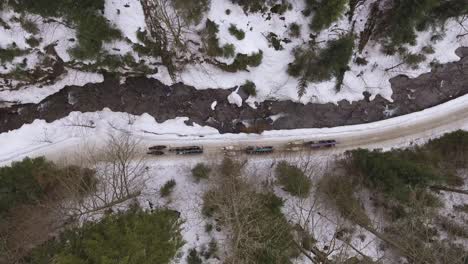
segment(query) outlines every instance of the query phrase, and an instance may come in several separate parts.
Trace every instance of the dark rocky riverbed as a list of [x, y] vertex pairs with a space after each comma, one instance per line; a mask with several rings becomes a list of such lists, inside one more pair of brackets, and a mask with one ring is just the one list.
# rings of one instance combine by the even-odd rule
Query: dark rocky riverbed
[[[216, 89], [200, 90], [181, 84], [167, 86], [155, 79], [140, 77], [129, 78], [122, 84], [110, 77], [106, 77], [104, 82], [82, 86], [68, 86], [37, 104], [26, 104], [0, 109], [0, 133], [18, 128], [37, 119], [43, 119], [49, 122], [67, 116], [71, 111], [91, 112], [101, 110], [106, 107], [114, 111], [126, 112], [137, 115], [147, 113], [153, 116], [159, 122], [183, 116], [190, 117], [188, 121], [217, 128], [221, 133], [234, 132], [258, 132], [265, 129], [283, 129], [328, 127], [367, 123], [389, 118], [387, 110], [393, 110], [393, 116], [403, 115], [437, 105], [468, 93], [468, 48], [459, 48], [456, 53], [461, 57], [460, 61], [443, 65], [412, 80], [403, 75], [391, 79], [394, 101], [390, 102], [378, 96], [373, 100], [363, 100], [352, 103], [343, 100], [336, 104], [304, 104], [287, 101], [266, 101], [258, 105], [256, 110], [245, 104], [241, 107], [228, 103], [227, 97], [233, 90]], [[215, 110], [211, 110], [211, 103], [216, 100], [217, 104]], [[282, 115], [273, 122], [269, 116]]]

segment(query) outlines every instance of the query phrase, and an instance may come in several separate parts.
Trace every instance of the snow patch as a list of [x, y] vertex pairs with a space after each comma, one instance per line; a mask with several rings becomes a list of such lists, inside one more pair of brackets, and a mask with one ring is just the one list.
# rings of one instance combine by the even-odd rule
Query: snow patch
[[215, 109], [217, 105], [217, 101], [214, 101], [211, 105], [211, 109], [214, 110], [215, 110]]
[[242, 99], [239, 94], [235, 91], [233, 91], [227, 98], [229, 103], [231, 104], [235, 104], [239, 107], [243, 106], [242, 105], [242, 101], [243, 103]]
[[99, 83], [104, 81], [102, 74], [77, 71], [78, 70], [69, 69], [67, 73], [59, 80], [54, 83], [55, 84], [40, 86], [30, 86], [22, 87], [21, 89], [9, 91], [9, 90], [4, 91], [0, 91], [0, 101], [10, 101], [24, 104], [27, 103], [38, 103], [47, 97], [59, 91], [65, 87], [73, 85], [78, 86], [82, 86], [88, 83]]

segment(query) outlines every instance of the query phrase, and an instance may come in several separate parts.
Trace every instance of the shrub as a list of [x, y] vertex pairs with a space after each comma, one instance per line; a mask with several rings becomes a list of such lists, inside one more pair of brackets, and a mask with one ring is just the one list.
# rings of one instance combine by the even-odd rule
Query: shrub
[[300, 37], [301, 33], [301, 25], [300, 25], [296, 23], [291, 23], [289, 26], [289, 36], [295, 38], [296, 38]]
[[218, 25], [214, 22], [209, 19], [207, 19], [205, 24], [205, 28], [200, 32], [204, 41], [204, 44], [206, 55], [214, 57], [223, 55], [223, 49], [220, 47], [219, 42], [217, 35], [219, 31]]
[[307, 197], [311, 188], [311, 183], [310, 179], [306, 176], [302, 170], [295, 166], [289, 164], [285, 161], [281, 161], [276, 168], [276, 176], [279, 183], [283, 188], [284, 190], [288, 192], [292, 195], [303, 198]]
[[207, 20], [204, 29], [200, 33], [204, 42], [204, 50], [208, 56], [215, 57], [222, 56], [226, 58], [234, 57], [235, 53], [235, 46], [232, 44], [226, 44], [222, 47], [220, 47], [219, 42], [217, 35], [219, 31], [218, 26], [216, 23], [208, 19]]
[[95, 58], [99, 55], [102, 48], [103, 42], [110, 41], [121, 37], [120, 31], [112, 27], [103, 16], [93, 15], [95, 14], [91, 14], [84, 17], [80, 17], [78, 21], [77, 29], [78, 45], [70, 50], [72, 56], [78, 59], [91, 59]]
[[282, 50], [285, 48], [281, 45], [281, 41], [275, 33], [271, 32], [266, 37], [271, 46], [276, 50]]
[[243, 70], [247, 70], [247, 67], [256, 67], [260, 65], [263, 57], [263, 53], [261, 50], [258, 52], [250, 55], [238, 53], [235, 58], [233, 62], [234, 63], [229, 64], [219, 63], [215, 65], [217, 66], [223, 70], [229, 72], [235, 72]]
[[272, 213], [281, 215], [282, 214], [281, 209], [282, 208], [284, 204], [284, 200], [276, 195], [272, 192], [269, 192], [265, 193], [260, 193], [261, 200], [263, 205], [267, 209]]
[[315, 10], [310, 27], [315, 31], [320, 31], [328, 27], [342, 15], [346, 8], [348, 1], [346, 0], [329, 0], [325, 1], [311, 0], [307, 0], [306, 2], [309, 9]]
[[109, 22], [98, 12], [104, 10], [104, 0], [84, 0], [80, 1], [58, 0], [18, 0], [14, 2], [14, 7], [18, 12], [22, 12], [26, 11], [40, 15], [44, 17], [64, 17], [66, 22], [73, 24], [77, 28], [78, 45], [70, 50], [71, 55], [78, 59], [94, 59], [99, 55], [102, 48], [102, 43], [108, 41], [120, 38], [121, 34], [119, 30], [110, 25]]
[[468, 214], [468, 204], [464, 203], [466, 204], [458, 205], [453, 205], [453, 209], [456, 211], [462, 212]]
[[96, 62], [96, 66], [99, 67], [105, 67], [111, 71], [113, 72], [114, 71], [124, 66], [124, 62], [122, 57], [120, 55], [112, 54], [101, 54], [103, 55], [99, 56]]
[[31, 37], [26, 39], [26, 43], [31, 47], [33, 48], [39, 46], [40, 44], [40, 42], [41, 40], [34, 37]]
[[228, 58], [234, 57], [235, 55], [235, 46], [232, 44], [225, 44], [222, 49], [223, 51], [223, 57]]
[[209, 242], [208, 247], [208, 248], [204, 250], [201, 254], [205, 259], [209, 259], [213, 257], [217, 257], [216, 256], [218, 250], [218, 246], [217, 243], [215, 239], [213, 239]]
[[422, 188], [426, 187], [431, 183], [440, 180], [439, 176], [435, 174], [433, 169], [423, 164], [419, 163], [400, 157], [394, 153], [390, 152], [382, 152], [359, 149], [347, 153], [351, 159], [353, 168], [357, 169], [364, 178], [364, 183], [371, 188], [380, 190], [389, 196], [403, 202], [409, 202], [411, 193], [413, 189]]
[[229, 30], [229, 33], [234, 36], [239, 40], [241, 40], [245, 38], [245, 32], [243, 30], [239, 29], [233, 24], [231, 24], [228, 30]]
[[434, 139], [429, 141], [426, 146], [429, 151], [436, 153], [445, 164], [449, 164], [457, 168], [466, 168], [468, 165], [468, 132], [461, 130], [459, 130], [454, 132], [446, 134], [440, 138]]
[[38, 158], [32, 159], [26, 158], [20, 162], [13, 162], [10, 167], [0, 167], [0, 184], [1, 188], [0, 195], [0, 215], [6, 212], [11, 208], [15, 207], [16, 205], [34, 203], [43, 198], [44, 190], [37, 180], [40, 174], [48, 174], [55, 171], [55, 167], [52, 163], [47, 161], [43, 158]]
[[187, 263], [188, 264], [202, 264], [203, 262], [199, 255], [199, 254], [195, 248], [191, 248], [189, 251], [189, 252], [186, 259]]
[[355, 63], [358, 65], [363, 66], [368, 64], [368, 62], [365, 58], [359, 57], [358, 56], [355, 60]]
[[247, 80], [241, 87], [242, 90], [247, 94], [251, 96], [256, 96], [257, 94], [256, 86], [254, 82]]
[[213, 229], [213, 225], [209, 223], [208, 222], [205, 226], [205, 232], [210, 233]]
[[224, 160], [219, 170], [220, 178], [216, 185], [204, 195], [203, 204], [203, 208], [209, 208], [210, 216], [216, 217], [222, 225], [226, 226], [232, 233], [242, 238], [242, 243], [231, 243], [232, 248], [226, 262], [233, 263], [257, 263], [261, 264], [278, 263], [291, 264], [291, 257], [297, 256], [297, 251], [292, 242], [294, 238], [292, 234], [292, 227], [281, 212], [282, 200], [272, 193], [267, 191], [263, 192], [256, 190], [254, 186], [246, 182], [241, 174], [241, 165], [231, 160]]
[[208, 166], [203, 163], [198, 163], [192, 170], [192, 174], [196, 181], [200, 181], [202, 179], [207, 179], [209, 176], [211, 170]]
[[168, 181], [160, 188], [160, 193], [161, 197], [165, 197], [169, 196], [172, 192], [174, 188], [176, 185], [176, 181], [173, 179], [172, 179]]
[[[375, 38], [383, 41], [384, 46], [389, 50], [408, 44], [412, 45], [416, 44], [416, 31], [426, 30], [430, 27], [444, 26], [445, 22], [450, 18], [462, 16], [468, 14], [468, 6], [464, 0], [439, 1], [435, 0], [410, 0], [406, 1], [394, 1], [386, 8], [383, 16], [377, 20], [377, 26], [375, 31]], [[436, 37], [430, 41], [437, 41], [439, 36]]]
[[426, 56], [423, 54], [417, 54], [407, 53], [403, 55], [403, 58], [404, 62], [410, 66], [415, 67], [417, 67], [420, 63], [425, 61], [426, 60]]
[[210, 4], [210, 0], [172, 0], [172, 3], [174, 7], [187, 23], [198, 24], [201, 20], [203, 16], [203, 15], [208, 9]]
[[104, 216], [99, 222], [85, 222], [82, 227], [63, 232], [57, 240], [51, 240], [38, 248], [34, 249], [31, 255], [26, 258], [26, 263], [37, 264], [62, 263], [143, 263], [158, 263], [163, 264], [170, 263], [176, 253], [184, 244], [180, 233], [182, 221], [178, 218], [180, 213], [166, 209], [157, 209], [150, 212], [137, 208], [125, 212], [121, 212]]
[[0, 48], [0, 61], [1, 63], [10, 62], [15, 59], [15, 57], [21, 56], [26, 54], [27, 52], [27, 50], [22, 50], [17, 47], [15, 46], [17, 45], [10, 45], [5, 48]]
[[251, 13], [258, 12], [263, 12], [267, 11], [267, 7], [266, 3], [269, 1], [263, 0], [231, 0], [231, 2], [235, 3], [241, 6], [245, 12], [253, 12]]
[[[303, 95], [309, 82], [319, 82], [331, 79], [333, 77], [340, 79], [348, 69], [348, 64], [352, 56], [354, 44], [354, 36], [350, 35], [338, 39], [330, 41], [328, 41], [326, 47], [317, 52], [315, 51], [314, 47], [298, 48], [294, 50], [294, 61], [288, 65], [288, 74], [294, 77], [298, 77], [300, 81], [298, 88], [299, 95]], [[341, 87], [341, 82], [338, 80], [336, 85], [338, 89]]]
[[23, 17], [20, 20], [21, 25], [25, 31], [29, 33], [34, 35], [39, 33], [39, 28], [38, 28], [36, 23], [30, 19]]
[[450, 1], [439, 1], [436, 7], [433, 8], [430, 13], [423, 17], [421, 21], [418, 21], [417, 29], [420, 30], [426, 29], [428, 26], [442, 25], [450, 18], [458, 17], [464, 15], [468, 14], [468, 6], [465, 0], [452, 0]]
[[283, 0], [281, 4], [276, 4], [274, 5], [270, 8], [270, 12], [273, 13], [277, 14], [282, 15], [289, 9], [289, 10], [292, 9], [292, 5], [286, 1]]
[[318, 190], [324, 194], [326, 198], [330, 200], [336, 207], [336, 208], [341, 215], [346, 218], [353, 221], [359, 225], [368, 226], [371, 222], [369, 218], [364, 210], [361, 206], [361, 203], [355, 195], [355, 185], [351, 178], [347, 177], [340, 176], [334, 175], [324, 175], [319, 183]]
[[44, 17], [59, 17], [64, 16], [67, 18], [75, 13], [79, 13], [87, 11], [93, 11], [104, 10], [104, 0], [85, 0], [79, 1], [57, 0], [17, 0], [15, 1], [10, 1], [16, 10], [21, 13], [25, 11], [38, 14]]
[[450, 235], [453, 236], [457, 236], [463, 238], [468, 238], [468, 231], [465, 225], [461, 224], [456, 221], [451, 219], [452, 218], [441, 216], [439, 216], [436, 220], [437, 224], [446, 232]]
[[[12, 28], [7, 24], [9, 23], [6, 23], [1, 17], [0, 19], [0, 26], [7, 30], [10, 29]], [[0, 6], [1, 8], [1, 3]]]
[[94, 177], [94, 171], [73, 166], [61, 168], [57, 167], [53, 162], [47, 161], [44, 157], [34, 158], [35, 159], [26, 158], [19, 162], [13, 162], [10, 166], [0, 167], [0, 216], [16, 206], [23, 204], [34, 204], [45, 198], [52, 199], [59, 199], [62, 197], [61, 193], [64, 188], [63, 184], [69, 180], [79, 183], [71, 186], [78, 186], [79, 190], [73, 190], [83, 194], [95, 188], [96, 180]]
[[435, 52], [434, 48], [432, 47], [434, 46], [432, 46], [428, 45], [430, 46], [425, 46], [421, 49], [421, 53], [422, 52], [425, 54], [434, 54]]

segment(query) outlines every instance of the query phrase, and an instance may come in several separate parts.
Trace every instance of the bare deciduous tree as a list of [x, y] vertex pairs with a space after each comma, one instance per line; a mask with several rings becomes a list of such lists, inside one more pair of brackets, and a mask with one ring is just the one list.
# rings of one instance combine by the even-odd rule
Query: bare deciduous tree
[[[267, 195], [264, 191], [257, 189], [258, 186], [249, 182], [247, 178], [241, 172], [242, 163], [226, 159], [221, 166], [212, 176], [212, 185], [209, 191], [205, 194], [204, 201], [204, 206], [205, 210], [213, 210], [214, 216], [218, 219], [220, 224], [227, 228], [227, 244], [228, 248], [227, 252], [226, 263], [256, 263], [259, 255], [268, 250], [270, 256], [275, 256], [275, 263], [284, 263], [284, 258], [294, 247], [291, 233], [292, 229], [285, 219], [278, 215], [266, 213], [265, 200], [262, 194]], [[281, 250], [278, 250], [278, 243], [281, 243]]]
[[129, 133], [122, 133], [115, 135], [111, 135], [102, 148], [98, 149], [93, 148], [81, 154], [79, 161], [83, 167], [94, 169], [94, 178], [84, 177], [81, 181], [62, 179], [62, 184], [68, 192], [63, 196], [67, 198], [61, 205], [61, 210], [67, 215], [75, 219], [84, 216], [88, 217], [93, 215], [102, 213], [105, 209], [110, 209], [140, 195], [147, 179], [147, 167], [143, 156], [139, 147], [139, 141], [134, 139]]
[[187, 34], [190, 33], [189, 27], [189, 23], [183, 19], [183, 17], [174, 7], [171, 0], [140, 0], [143, 8], [146, 23], [149, 30], [149, 37], [156, 47], [158, 55], [161, 56], [162, 65], [166, 66], [171, 77], [175, 82], [176, 78], [176, 74], [187, 62], [192, 55], [188, 46], [191, 41], [187, 41]]

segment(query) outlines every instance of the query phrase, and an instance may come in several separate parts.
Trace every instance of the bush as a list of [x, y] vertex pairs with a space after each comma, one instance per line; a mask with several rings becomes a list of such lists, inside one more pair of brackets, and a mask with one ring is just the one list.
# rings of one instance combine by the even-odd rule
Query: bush
[[17, 0], [9, 2], [13, 5], [17, 12], [22, 12], [27, 11], [33, 13], [38, 14], [44, 17], [60, 17], [65, 16], [65, 18], [70, 18], [69, 16], [77, 13], [81, 13], [87, 11], [95, 11], [104, 10], [104, 0], [84, 0], [80, 1], [58, 0]]
[[436, 219], [436, 223], [446, 232], [451, 236], [456, 236], [462, 238], [468, 238], [468, 230], [465, 225], [461, 224], [454, 220], [448, 217], [440, 216]]
[[348, 153], [352, 163], [353, 168], [357, 169], [363, 177], [364, 183], [371, 188], [380, 190], [387, 195], [403, 202], [409, 202], [411, 197], [412, 190], [426, 187], [431, 183], [435, 182], [441, 179], [432, 169], [424, 164], [419, 163], [400, 157], [396, 153], [373, 151], [358, 149]]
[[184, 244], [180, 233], [182, 221], [178, 218], [180, 213], [166, 209], [157, 209], [151, 212], [143, 211], [138, 208], [124, 212], [107, 215], [97, 223], [91, 222], [84, 223], [82, 227], [69, 230], [62, 233], [58, 239], [49, 241], [45, 244], [33, 250], [32, 254], [26, 258], [26, 263], [37, 264], [62, 263], [72, 264], [111, 263], [147, 264], [158, 263], [163, 264], [170, 263], [176, 253]]
[[235, 46], [232, 44], [226, 44], [222, 47], [223, 53], [222, 51], [223, 55], [222, 56], [226, 58], [230, 58], [235, 56]]
[[250, 55], [238, 53], [235, 58], [233, 62], [234, 63], [229, 64], [219, 63], [215, 65], [217, 66], [223, 70], [229, 72], [235, 72], [243, 70], [247, 70], [247, 67], [256, 67], [260, 65], [262, 61], [263, 57], [263, 53], [261, 50], [258, 52]]
[[208, 246], [201, 254], [205, 259], [209, 259], [213, 257], [217, 258], [216, 257], [217, 251], [218, 251], [218, 247], [217, 243], [215, 239], [213, 239], [209, 242]]
[[39, 28], [38, 28], [36, 23], [28, 18], [23, 17], [20, 19], [20, 23], [24, 30], [29, 33], [34, 35], [39, 33]]
[[352, 57], [354, 44], [354, 36], [350, 35], [338, 39], [327, 42], [327, 46], [318, 52], [315, 51], [314, 47], [299, 48], [294, 51], [294, 61], [288, 65], [288, 74], [294, 77], [300, 78], [300, 83], [298, 89], [299, 95], [302, 95], [309, 82], [320, 82], [328, 80], [334, 77], [338, 79], [336, 86], [338, 91], [341, 84], [338, 78], [343, 76], [348, 69], [348, 64]]
[[53, 173], [55, 170], [53, 163], [46, 161], [43, 157], [32, 159], [26, 158], [20, 162], [13, 162], [10, 167], [0, 167], [0, 215], [6, 213], [10, 208], [14, 208], [16, 205], [23, 204], [28, 204], [37, 202], [44, 196], [44, 188], [39, 184], [38, 179], [39, 175], [43, 175]]
[[203, 163], [198, 163], [192, 170], [192, 174], [196, 181], [200, 181], [201, 179], [205, 179], [209, 178], [209, 173], [210, 175], [211, 170], [208, 166]]
[[171, 0], [174, 7], [178, 12], [178, 14], [182, 16], [187, 23], [198, 24], [201, 20], [204, 14], [209, 8], [210, 0]]
[[457, 168], [467, 168], [468, 164], [468, 132], [461, 130], [459, 130], [454, 132], [446, 134], [440, 138], [431, 140], [427, 143], [426, 148], [430, 151], [436, 153], [444, 163], [453, 166]]
[[241, 87], [241, 88], [244, 92], [250, 96], [256, 96], [257, 94], [256, 86], [254, 82], [247, 80]]
[[31, 47], [33, 48], [39, 46], [41, 41], [41, 40], [34, 37], [29, 37], [31, 38], [26, 39], [26, 43]]
[[229, 251], [230, 255], [227, 258], [226, 263], [256, 263], [260, 264], [281, 263], [288, 264], [292, 263], [290, 259], [292, 257], [297, 256], [297, 251], [292, 242], [294, 238], [292, 234], [293, 229], [281, 211], [283, 201], [272, 193], [267, 191], [263, 192], [256, 190], [254, 186], [246, 182], [241, 174], [241, 165], [231, 160], [225, 159], [221, 165], [218, 176], [221, 177], [215, 186], [204, 195], [203, 204], [204, 212], [209, 212], [209, 216], [215, 216], [219, 222], [230, 230], [228, 231], [242, 238], [242, 243], [232, 243], [237, 237], [232, 237], [231, 244], [233, 248]]
[[267, 11], [267, 0], [231, 0], [231, 2], [235, 3], [241, 6], [245, 12], [253, 12], [251, 13], [258, 12], [263, 12]]
[[10, 62], [14, 60], [15, 58], [16, 57], [21, 56], [27, 54], [27, 50], [22, 50], [17, 47], [15, 46], [17, 45], [10, 45], [5, 48], [0, 48], [0, 63]]
[[281, 41], [275, 33], [271, 32], [266, 37], [271, 46], [276, 50], [282, 50], [285, 48], [281, 45]]
[[160, 188], [160, 193], [161, 197], [165, 197], [169, 196], [172, 192], [174, 188], [176, 185], [176, 181], [173, 179], [172, 179], [168, 181]]
[[449, 1], [439, 1], [436, 7], [432, 9], [430, 13], [423, 17], [421, 21], [418, 21], [417, 29], [420, 30], [426, 29], [430, 26], [442, 25], [450, 18], [462, 16], [468, 14], [468, 6], [465, 0], [453, 0]]
[[[466, 1], [463, 5], [463, 0], [449, 1], [425, 0], [409, 0], [405, 1], [395, 1], [392, 7], [386, 11], [385, 15], [379, 22], [377, 29], [381, 38], [385, 40], [386, 45], [397, 47], [407, 44], [415, 45], [416, 41], [416, 28], [423, 29], [427, 27], [432, 21], [436, 21], [442, 23], [450, 17], [460, 15], [467, 12]], [[449, 6], [456, 7], [457, 11], [449, 9]]]
[[198, 253], [196, 249], [195, 248], [191, 248], [189, 251], [189, 252], [186, 259], [187, 263], [188, 264], [202, 264], [203, 262]]
[[288, 192], [292, 195], [303, 198], [307, 197], [310, 191], [311, 187], [311, 181], [304, 173], [304, 172], [297, 167], [289, 164], [285, 161], [281, 161], [276, 168], [276, 176], [279, 183], [283, 188], [284, 190]]
[[300, 25], [296, 23], [291, 23], [289, 26], [289, 36], [293, 38], [297, 38], [300, 37], [301, 33], [301, 25]]
[[348, 1], [346, 0], [328, 0], [324, 1], [312, 0], [307, 0], [306, 2], [309, 9], [316, 11], [313, 16], [311, 24], [311, 28], [315, 31], [320, 31], [328, 27], [342, 15], [346, 8]]
[[77, 28], [78, 45], [70, 50], [72, 56], [78, 59], [91, 59], [95, 58], [99, 56], [102, 49], [103, 42], [111, 41], [111, 40], [120, 38], [121, 36], [120, 31], [112, 27], [103, 16], [93, 15], [95, 14], [91, 14], [79, 18]]
[[464, 203], [466, 204], [458, 205], [453, 205], [453, 209], [456, 211], [462, 212], [468, 214], [468, 204]]
[[432, 47], [434, 46], [432, 46], [428, 45], [430, 46], [425, 46], [421, 49], [421, 53], [422, 52], [425, 54], [434, 54], [435, 52], [434, 48]]
[[402, 56], [402, 57], [405, 63], [409, 65], [409, 66], [416, 67], [422, 62], [423, 62], [426, 60], [426, 56], [423, 54], [417, 54], [407, 53], [403, 55]]
[[78, 59], [95, 59], [100, 53], [104, 42], [120, 38], [121, 34], [119, 30], [110, 25], [108, 21], [99, 13], [104, 9], [104, 0], [84, 0], [80, 1], [58, 0], [16, 0], [13, 4], [15, 9], [19, 12], [27, 11], [33, 13], [38, 14], [44, 17], [63, 17], [65, 21], [75, 26], [77, 30], [78, 45], [70, 50], [71, 55]]
[[324, 194], [326, 198], [332, 201], [339, 213], [344, 217], [360, 225], [366, 226], [370, 225], [371, 221], [362, 207], [360, 201], [356, 198], [355, 193], [355, 184], [351, 178], [344, 176], [328, 175], [324, 175], [320, 181], [319, 184], [318, 190]]
[[235, 53], [235, 46], [232, 44], [226, 44], [222, 47], [220, 47], [219, 42], [217, 35], [219, 31], [218, 26], [216, 23], [208, 19], [207, 20], [204, 29], [200, 33], [204, 42], [204, 50], [207, 55], [213, 57], [218, 57], [222, 56], [226, 58], [234, 57]]
[[26, 158], [19, 162], [13, 162], [10, 166], [0, 167], [0, 217], [11, 209], [19, 205], [26, 204], [34, 204], [45, 198], [52, 199], [62, 199], [61, 193], [64, 186], [62, 184], [68, 180], [74, 180], [77, 184], [72, 186], [78, 186], [79, 190], [74, 190], [81, 194], [84, 194], [94, 188], [96, 184], [96, 180], [94, 177], [94, 171], [73, 166], [62, 168], [57, 167], [53, 162], [47, 161], [44, 157], [34, 158], [35, 159]]
[[204, 41], [204, 45], [205, 51], [207, 55], [212, 57], [221, 56], [223, 55], [223, 49], [220, 47], [219, 42], [217, 35], [219, 31], [218, 25], [214, 22], [209, 19], [207, 19], [205, 25], [205, 27], [200, 33]]
[[229, 30], [230, 34], [234, 36], [239, 40], [241, 40], [245, 38], [245, 32], [243, 30], [239, 29], [233, 24], [231, 24], [228, 30]]
[[284, 0], [283, 0], [281, 4], [276, 4], [271, 7], [270, 10], [271, 13], [282, 15], [289, 9], [290, 10], [292, 9], [292, 5], [286, 1]]

